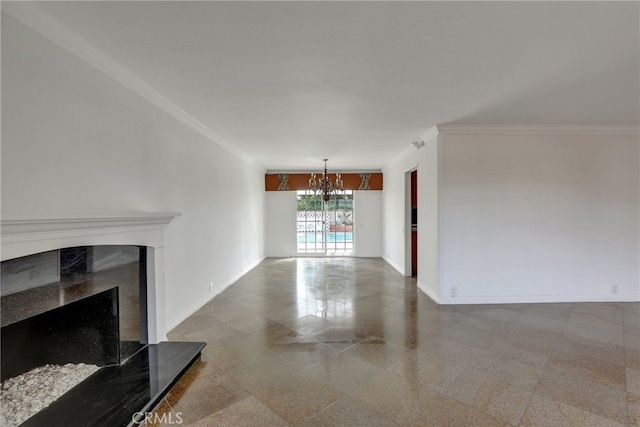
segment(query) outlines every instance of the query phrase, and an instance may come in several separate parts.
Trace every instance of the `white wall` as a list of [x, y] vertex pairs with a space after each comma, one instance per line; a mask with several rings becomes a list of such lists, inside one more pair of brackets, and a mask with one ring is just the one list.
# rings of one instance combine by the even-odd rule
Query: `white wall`
[[354, 196], [355, 256], [362, 257], [380, 257], [382, 254], [382, 191], [354, 191]]
[[[131, 212], [181, 212], [182, 216], [176, 219], [168, 226], [165, 239], [167, 316], [169, 328], [174, 326], [207, 300], [264, 258], [264, 171], [196, 132], [61, 48], [38, 35], [2, 13], [2, 214], [4, 218], [57, 217], [84, 214], [121, 214]], [[209, 292], [209, 282], [214, 284], [214, 292]]]
[[[442, 230], [440, 303], [559, 301], [639, 300], [639, 145], [637, 135], [549, 135], [543, 134], [481, 135], [445, 134], [443, 138], [443, 170], [441, 192]], [[612, 295], [613, 284], [618, 285], [618, 295]], [[458, 297], [449, 296], [455, 285]]]
[[440, 225], [440, 217], [441, 207], [440, 200], [441, 164], [441, 144], [440, 137], [435, 136], [426, 141], [426, 145], [421, 149], [421, 158], [418, 169], [418, 287], [436, 301], [440, 302], [440, 244], [441, 240]]
[[[402, 273], [407, 274], [405, 261], [409, 254], [405, 238], [406, 172], [418, 168], [418, 286], [436, 301], [448, 304], [473, 303], [582, 301], [636, 301], [640, 299], [639, 259], [640, 253], [639, 141], [637, 135], [589, 135], [534, 133], [459, 133], [447, 130], [418, 150], [410, 146], [384, 169], [383, 214], [383, 258]], [[612, 294], [612, 285], [617, 285], [617, 294]], [[450, 296], [455, 286], [456, 297]]]
[[417, 168], [419, 159], [415, 149], [409, 144], [405, 150], [383, 169], [382, 216], [383, 259], [391, 265], [402, 274], [405, 274], [405, 256], [410, 256], [406, 252], [406, 247], [405, 233], [410, 233], [410, 229], [406, 229], [406, 214], [405, 209], [407, 205], [406, 184], [405, 174], [411, 170]]
[[439, 208], [440, 141], [437, 133], [433, 132], [425, 140], [426, 144], [418, 150], [410, 145], [388, 165], [383, 169], [384, 179], [384, 188], [382, 197], [383, 213], [383, 258], [401, 273], [407, 275], [411, 275], [408, 259], [410, 255], [410, 216], [407, 210], [410, 203], [409, 181], [408, 172], [417, 168], [418, 206], [418, 287], [437, 302], [439, 297]]
[[291, 257], [295, 255], [296, 251], [296, 214], [297, 204], [295, 191], [268, 191], [266, 195], [266, 231], [265, 252], [268, 257]]

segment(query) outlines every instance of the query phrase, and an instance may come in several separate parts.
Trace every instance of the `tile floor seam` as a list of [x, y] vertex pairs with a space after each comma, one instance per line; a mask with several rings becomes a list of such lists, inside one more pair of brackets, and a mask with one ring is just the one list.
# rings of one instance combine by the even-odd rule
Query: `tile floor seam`
[[[518, 422], [514, 424], [510, 422], [507, 422], [512, 425], [517, 426], [526, 412], [533, 396], [535, 391], [526, 389], [514, 384], [509, 383], [496, 376], [491, 373], [486, 373], [490, 378], [498, 382], [506, 384], [511, 387], [515, 388], [525, 393], [530, 394], [529, 398], [527, 400], [527, 405], [523, 409], [520, 414], [518, 418]], [[440, 394], [447, 396], [454, 399], [463, 404], [470, 405], [467, 403], [459, 400], [455, 397], [445, 393], [448, 388], [455, 382], [454, 378], [449, 384]], [[465, 369], [457, 374], [456, 377], [457, 378], [468, 370], [472, 370], [474, 373], [476, 369], [471, 365], [465, 367]], [[497, 416], [490, 413], [480, 408], [476, 408], [479, 410], [491, 416], [498, 418]]]
[[[625, 398], [626, 399], [628, 393], [617, 388], [609, 386], [605, 384], [601, 384], [600, 382], [585, 378], [579, 375], [558, 370], [554, 368], [549, 368], [555, 370], [560, 373], [564, 375], [576, 377], [580, 377], [579, 379], [586, 382], [593, 383], [597, 384], [599, 387], [611, 390], [617, 392], [625, 394]], [[589, 412], [593, 413], [609, 420], [614, 420], [610, 416], [594, 412], [593, 407], [588, 407]], [[572, 403], [564, 401], [560, 401], [561, 403], [583, 410], [587, 410]], [[625, 414], [626, 419], [625, 424], [628, 423], [628, 404], [626, 400], [625, 401]], [[554, 396], [549, 396], [542, 395], [542, 396], [559, 401]]]
[[304, 421], [305, 422], [301, 423], [303, 425], [311, 421], [315, 418], [319, 417], [322, 414], [327, 411], [332, 407], [336, 405], [337, 405], [340, 400], [336, 400], [336, 401], [332, 403], [328, 406], [312, 416]]
[[[596, 414], [586, 401], [579, 407], [554, 399], [552, 394], [540, 394], [539, 384], [545, 375], [557, 371], [551, 369], [552, 358], [561, 351], [561, 343], [571, 342], [570, 332], [602, 339], [591, 348], [583, 344], [563, 345], [562, 349], [577, 357], [586, 350], [603, 348], [593, 360], [593, 366], [606, 375], [610, 361], [620, 355], [610, 350], [614, 344], [603, 335], [605, 328], [592, 335], [587, 326], [580, 325], [580, 319], [608, 319], [613, 329], [622, 315], [625, 403], [606, 384], [584, 377], [591, 384], [603, 386], [603, 398], [614, 399], [615, 411], [605, 413], [632, 422], [632, 411], [626, 367], [636, 363], [636, 354], [627, 348], [635, 328], [626, 325], [624, 312], [630, 319], [637, 310], [636, 306], [597, 304], [543, 304], [442, 307], [434, 304], [415, 288], [415, 283], [400, 277], [382, 261], [289, 259], [278, 265], [277, 275], [270, 272], [275, 263], [267, 260], [226, 294], [237, 308], [256, 314], [255, 322], [222, 323], [233, 330], [252, 331], [260, 325], [268, 325], [237, 339], [228, 334], [216, 340], [216, 345], [233, 344], [230, 351], [214, 351], [209, 354], [220, 370], [249, 378], [247, 386], [238, 384], [239, 390], [255, 398], [277, 415], [266, 402], [256, 397], [256, 390], [279, 392], [277, 381], [292, 387], [288, 394], [318, 379], [321, 389], [332, 390], [326, 396], [330, 404], [316, 412], [319, 402], [303, 410], [304, 421], [294, 415], [295, 423], [315, 425], [310, 421], [325, 413], [324, 421], [339, 415], [361, 420], [363, 407], [378, 414], [375, 393], [388, 394], [383, 385], [370, 383], [385, 371], [401, 378], [394, 384], [401, 389], [414, 382], [422, 389], [462, 406], [455, 406], [465, 414], [492, 417], [512, 401], [518, 402], [518, 409], [505, 412], [501, 418], [515, 425], [525, 425], [524, 415], [545, 416], [545, 406], [533, 399], [546, 399], [577, 411]], [[489, 383], [504, 384], [505, 390], [521, 390], [520, 401], [496, 397], [498, 406], [489, 412], [476, 409], [442, 393], [460, 380], [463, 372], [487, 374]], [[341, 363], [342, 356], [347, 363], [353, 362], [354, 371], [374, 375], [361, 384], [357, 380], [352, 387], [342, 379], [312, 375], [324, 363]], [[417, 424], [428, 408], [421, 408], [420, 398], [412, 403], [396, 401], [398, 411], [388, 422], [402, 424], [408, 420]], [[322, 326], [324, 321], [334, 322], [340, 330], [335, 341], [328, 334], [320, 347], [310, 344], [311, 337], [325, 330]], [[296, 298], [296, 280], [290, 272], [296, 268], [304, 270], [309, 291], [303, 299]], [[324, 306], [317, 303], [324, 282], [343, 284], [340, 293], [332, 293]], [[412, 374], [401, 362], [411, 354], [424, 366]], [[214, 299], [202, 311], [211, 314], [227, 305]], [[378, 389], [362, 401], [353, 395], [358, 390], [365, 391], [372, 386]], [[263, 366], [257, 378], [253, 369], [269, 361], [278, 361], [271, 372]], [[452, 367], [447, 374], [434, 377], [429, 373], [446, 366]], [[371, 417], [384, 425], [385, 413]], [[279, 337], [287, 328], [297, 335]], [[261, 351], [265, 354], [243, 355], [242, 351]], [[442, 420], [465, 419], [439, 414]], [[234, 310], [226, 310], [220, 317], [230, 317]], [[202, 319], [196, 319], [191, 323], [199, 329]], [[242, 359], [230, 367], [234, 355]], [[504, 358], [504, 362], [490, 361], [492, 357]], [[474, 367], [476, 358], [487, 359]], [[466, 310], [475, 317], [465, 319]], [[244, 345], [246, 339], [252, 340], [254, 344]], [[331, 347], [331, 351], [323, 351], [324, 345]], [[185, 327], [186, 334], [195, 332]], [[225, 332], [214, 330], [209, 335]], [[440, 359], [449, 361], [439, 366]], [[408, 303], [414, 304], [411, 312]]]
[[[538, 383], [547, 371], [549, 367], [549, 362], [551, 358], [556, 351], [560, 342], [560, 338], [564, 337], [564, 332], [568, 324], [570, 319], [576, 308], [576, 303], [573, 303], [572, 306], [571, 311], [564, 325], [562, 330], [559, 334], [559, 337], [555, 344], [553, 350], [549, 354], [545, 363], [545, 366], [538, 380]], [[566, 402], [561, 402], [579, 410], [584, 410], [581, 408]], [[551, 397], [538, 394], [534, 388], [534, 394], [555, 400], [557, 400]], [[627, 424], [629, 419], [628, 404], [627, 405], [626, 411], [627, 415]], [[532, 395], [528, 406], [531, 404]], [[591, 410], [588, 412], [592, 412]], [[626, 376], [625, 379], [626, 382]]]
[[560, 342], [562, 337], [564, 336], [564, 332], [568, 324], [568, 320], [574, 312], [575, 308], [575, 303], [573, 303], [571, 308], [571, 312], [565, 321], [562, 330], [558, 334], [558, 338], [555, 343], [552, 350], [549, 354], [546, 359], [545, 364], [539, 377], [537, 382], [543, 377], [546, 370], [549, 364], [550, 359], [556, 351]]
[[[625, 363], [624, 365], [625, 371], [624, 379], [625, 385], [625, 391], [627, 394], [627, 398], [625, 402], [626, 404], [626, 423], [624, 424], [629, 424], [631, 417], [629, 406], [628, 390], [627, 386], [626, 365], [626, 359], [623, 359]], [[622, 338], [622, 347], [626, 350], [625, 341], [626, 338], [624, 332], [624, 307], [620, 314], [622, 321], [622, 331], [623, 329]], [[574, 303], [571, 312], [572, 315], [576, 307], [576, 303]], [[568, 318], [565, 326], [569, 323]], [[563, 330], [564, 333], [564, 327]], [[557, 348], [557, 343], [556, 346]], [[555, 348], [554, 351], [555, 353]], [[572, 406], [574, 405], [569, 405]]]
[[533, 391], [529, 397], [527, 404], [519, 419], [517, 424], [514, 425], [518, 426], [521, 425], [522, 419], [529, 409], [530, 405], [531, 407], [531, 402], [536, 394], [534, 391]]
[[[626, 398], [627, 404], [627, 412], [626, 410], [627, 416], [627, 425], [630, 422], [632, 414], [630, 413], [629, 402], [629, 391], [626, 372], [626, 357], [625, 359], [625, 374], [624, 378], [625, 382], [625, 390], [627, 394], [627, 400]], [[625, 353], [626, 351], [626, 335], [624, 332], [624, 321], [623, 323], [623, 348], [625, 348]]]

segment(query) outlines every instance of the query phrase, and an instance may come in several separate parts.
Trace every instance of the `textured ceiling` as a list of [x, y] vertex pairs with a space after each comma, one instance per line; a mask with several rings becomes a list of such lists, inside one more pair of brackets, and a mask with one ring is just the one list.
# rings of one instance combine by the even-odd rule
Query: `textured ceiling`
[[637, 125], [640, 112], [640, 3], [636, 2], [163, 2], [41, 2], [38, 7], [99, 51], [109, 56], [216, 134], [269, 170], [305, 170], [322, 167], [321, 159], [327, 157], [331, 168], [350, 169], [379, 169], [435, 124]]

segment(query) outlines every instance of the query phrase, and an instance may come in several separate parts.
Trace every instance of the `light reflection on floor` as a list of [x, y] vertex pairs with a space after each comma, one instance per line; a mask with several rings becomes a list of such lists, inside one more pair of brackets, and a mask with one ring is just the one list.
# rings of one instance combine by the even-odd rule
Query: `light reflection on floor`
[[640, 417], [640, 303], [581, 303], [438, 306], [416, 288], [415, 279], [403, 277], [381, 259], [337, 258], [267, 259], [174, 329], [169, 336], [172, 340], [208, 341], [201, 360], [158, 407], [158, 413], [180, 414], [185, 425], [204, 426], [224, 425], [385, 426], [426, 425], [430, 426], [585, 425], [636, 426]]

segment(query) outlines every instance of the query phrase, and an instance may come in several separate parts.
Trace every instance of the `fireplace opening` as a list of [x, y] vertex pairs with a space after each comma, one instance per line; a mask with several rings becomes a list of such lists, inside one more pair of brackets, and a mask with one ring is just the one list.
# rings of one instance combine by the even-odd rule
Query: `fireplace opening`
[[3, 327], [112, 288], [118, 288], [120, 354], [120, 361], [124, 362], [147, 344], [146, 267], [146, 247], [122, 245], [106, 245], [65, 248], [4, 261], [0, 265], [0, 322]]

